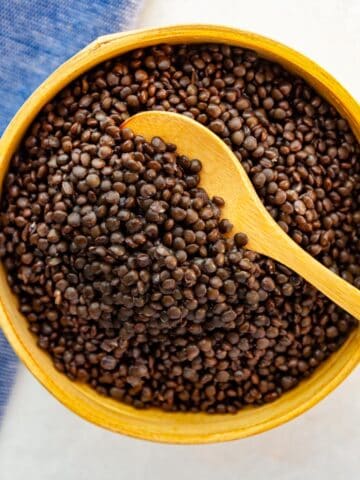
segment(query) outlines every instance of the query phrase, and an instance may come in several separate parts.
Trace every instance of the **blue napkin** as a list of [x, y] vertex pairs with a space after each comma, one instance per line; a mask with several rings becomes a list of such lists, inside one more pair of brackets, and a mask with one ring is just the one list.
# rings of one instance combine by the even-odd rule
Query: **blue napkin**
[[[134, 23], [144, 0], [0, 0], [0, 135], [23, 102], [44, 79], [59, 65], [98, 36], [130, 28]], [[16, 370], [16, 358], [0, 330], [0, 419], [2, 417]]]

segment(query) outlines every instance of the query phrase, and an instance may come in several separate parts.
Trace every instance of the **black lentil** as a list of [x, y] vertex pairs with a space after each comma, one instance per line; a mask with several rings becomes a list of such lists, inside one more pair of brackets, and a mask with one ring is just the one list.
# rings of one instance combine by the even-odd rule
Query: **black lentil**
[[345, 120], [301, 79], [243, 49], [221, 45], [168, 46], [164, 45], [135, 51], [101, 65], [74, 82], [43, 108], [13, 159], [4, 186], [1, 217], [0, 250], [12, 289], [20, 297], [20, 307], [41, 347], [51, 354], [55, 367], [72, 379], [89, 383], [97, 391], [140, 408], [154, 405], [167, 410], [221, 412], [234, 412], [247, 404], [260, 404], [276, 399], [282, 392], [294, 387], [341, 345], [356, 322], [289, 269], [243, 248], [249, 239], [242, 232], [225, 239], [233, 226], [221, 217], [222, 197], [211, 199], [198, 186], [201, 161], [178, 156], [174, 145], [167, 145], [158, 137], [148, 144], [128, 130], [119, 130], [121, 123], [138, 110], [155, 109], [181, 112], [209, 127], [231, 147], [244, 166], [271, 215], [304, 248], [348, 281], [360, 288], [360, 148]]

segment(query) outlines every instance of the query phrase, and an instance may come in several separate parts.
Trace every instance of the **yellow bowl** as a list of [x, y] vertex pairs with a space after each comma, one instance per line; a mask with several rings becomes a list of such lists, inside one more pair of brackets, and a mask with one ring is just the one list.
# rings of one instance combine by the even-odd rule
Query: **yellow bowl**
[[[117, 432], [149, 440], [173, 443], [205, 443], [237, 439], [262, 432], [281, 424], [300, 414], [317, 403], [345, 379], [360, 361], [360, 328], [355, 329], [341, 349], [334, 354], [309, 378], [274, 402], [260, 407], [248, 407], [234, 415], [196, 413], [167, 413], [154, 409], [140, 410], [101, 396], [88, 386], [73, 382], [55, 369], [49, 356], [37, 347], [34, 336], [29, 332], [26, 320], [18, 311], [16, 299], [10, 290], [3, 267], [0, 268], [0, 320], [4, 332], [17, 354], [39, 381], [59, 400], [70, 409], [84, 418], [98, 425]], [[360, 107], [335, 79], [313, 62], [290, 48], [268, 39], [251, 33], [225, 27], [204, 25], [185, 25], [128, 32], [99, 38], [62, 65], [39, 87], [16, 114], [0, 141], [0, 183], [6, 173], [11, 158], [27, 129], [41, 108], [72, 80], [99, 63], [133, 49], [161, 43], [184, 43], [219, 42], [255, 50], [263, 57], [278, 62], [287, 69], [303, 77], [348, 120], [356, 136], [360, 141]]]

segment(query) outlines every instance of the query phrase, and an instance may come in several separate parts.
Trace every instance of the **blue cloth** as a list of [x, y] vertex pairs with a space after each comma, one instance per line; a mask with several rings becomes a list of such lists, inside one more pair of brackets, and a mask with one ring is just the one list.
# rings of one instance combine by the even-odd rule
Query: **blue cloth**
[[[23, 102], [44, 79], [59, 65], [98, 36], [129, 28], [133, 25], [144, 0], [0, 0], [0, 135]], [[1, 419], [15, 373], [17, 360], [8, 343], [0, 331], [0, 419]]]

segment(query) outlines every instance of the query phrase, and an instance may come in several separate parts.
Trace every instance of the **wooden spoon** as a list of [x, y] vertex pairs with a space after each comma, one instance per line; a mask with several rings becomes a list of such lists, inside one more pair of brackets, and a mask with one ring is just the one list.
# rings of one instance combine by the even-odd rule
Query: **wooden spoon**
[[199, 123], [181, 114], [159, 111], [150, 111], [137, 114], [129, 118], [122, 124], [122, 128], [130, 128], [135, 134], [143, 136], [147, 140], [151, 140], [154, 136], [160, 137], [167, 143], [175, 144], [179, 153], [191, 158], [199, 159], [202, 163], [203, 167], [200, 173], [200, 186], [204, 188], [210, 196], [217, 195], [222, 197], [225, 201], [225, 205], [222, 210], [223, 217], [229, 219], [234, 226], [233, 232], [245, 232], [250, 240], [245, 247], [267, 256], [283, 264], [301, 276], [334, 302], [360, 321], [360, 291], [321, 264], [294, 242], [281, 228], [270, 215], [260, 200], [247, 174], [236, 157], [223, 141], [208, 129]]

